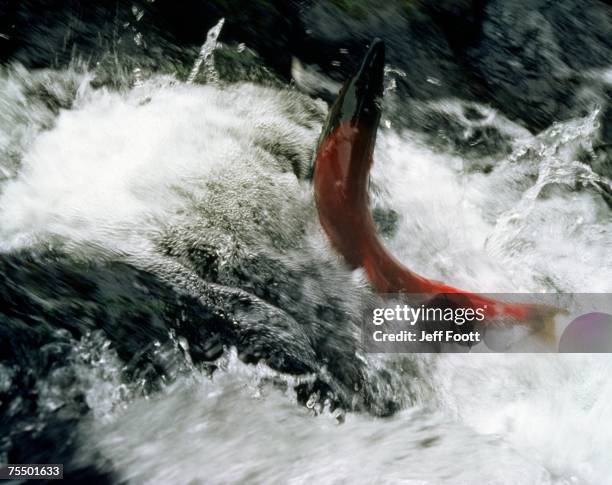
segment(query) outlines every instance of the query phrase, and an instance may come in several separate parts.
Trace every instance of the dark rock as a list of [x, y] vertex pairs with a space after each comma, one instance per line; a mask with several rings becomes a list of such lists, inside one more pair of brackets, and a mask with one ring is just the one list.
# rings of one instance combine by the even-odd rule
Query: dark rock
[[586, 97], [577, 96], [580, 85], [593, 84], [595, 90], [600, 90], [599, 83], [584, 78], [585, 70], [606, 67], [612, 58], [612, 9], [599, 2], [585, 1], [511, 0], [492, 0], [485, 6], [481, 38], [477, 45], [469, 50], [470, 63], [487, 88], [488, 94], [497, 107], [510, 117], [521, 121], [532, 130], [541, 130], [554, 121], [564, 119], [592, 108], [589, 103], [596, 100], [596, 96]]
[[[302, 22], [307, 28], [308, 35], [304, 41], [311, 52], [323, 54], [316, 61], [324, 70], [337, 80], [343, 80], [354, 70], [365, 49], [374, 37], [379, 37], [386, 42], [387, 64], [404, 70], [405, 76], [400, 79], [403, 95], [418, 99], [433, 99], [452, 95], [473, 98], [479, 87], [471, 82], [471, 75], [461, 65], [447, 37], [453, 38], [453, 30], [447, 34], [444, 29], [454, 9], [430, 8], [396, 0], [379, 4], [369, 1], [343, 3], [361, 3], [363, 8], [350, 10], [340, 8], [337, 2], [314, 1], [303, 11]], [[461, 40], [462, 44], [469, 41], [467, 36]], [[440, 14], [440, 23], [436, 22], [436, 14]], [[458, 9], [457, 14], [460, 19], [462, 10]]]
[[377, 206], [372, 209], [372, 215], [378, 231], [383, 237], [393, 237], [397, 231], [397, 228], [399, 224], [399, 214], [395, 210]]
[[262, 0], [247, 2], [237, 0], [185, 0], [179, 5], [168, 0], [149, 1], [145, 0], [96, 2], [36, 0], [8, 0], [0, 9], [0, 62], [19, 62], [29, 68], [64, 66], [76, 57], [91, 63], [102, 61], [109, 55], [114, 63], [118, 61], [129, 66], [131, 57], [138, 60], [136, 64], [140, 69], [181, 71], [183, 65], [191, 65], [210, 28], [223, 16], [227, 19], [219, 40], [246, 44], [263, 56], [267, 65], [289, 79], [293, 34], [300, 31], [293, 24], [297, 19], [293, 2]]
[[[289, 336], [291, 319], [243, 292], [217, 289], [203, 291], [196, 297], [188, 295], [153, 274], [122, 262], [103, 261], [83, 261], [58, 253], [45, 251], [0, 255], [0, 423], [0, 453], [14, 463], [64, 463], [70, 476], [89, 476], [103, 481], [104, 471], [83, 468], [71, 459], [77, 450], [76, 441], [79, 420], [90, 411], [84, 395], [90, 384], [79, 373], [78, 366], [96, 367], [96, 362], [111, 366], [116, 355], [119, 382], [129, 383], [146, 393], [157, 390], [161, 383], [173, 380], [181, 370], [191, 371], [191, 361], [197, 365], [218, 358], [224, 348], [235, 346], [247, 362], [265, 361], [273, 368], [292, 373], [312, 372], [314, 355], [307, 364], [308, 348], [296, 349], [300, 329]], [[173, 335], [188, 342], [189, 358], [174, 344]], [[102, 352], [110, 348], [110, 357]]]
[[21, 426], [11, 432], [11, 440], [12, 446], [7, 455], [8, 463], [45, 463], [49, 464], [58, 463], [63, 464], [64, 468], [62, 483], [87, 483], [91, 485], [101, 485], [119, 483], [119, 478], [112, 470], [110, 464], [106, 464], [104, 458], [98, 453], [90, 450], [95, 463], [85, 465], [79, 462], [78, 456], [79, 424], [78, 419], [60, 419], [52, 417], [41, 427], [25, 427]]
[[409, 115], [403, 123], [407, 127], [413, 130], [421, 132], [432, 147], [445, 153], [451, 153], [469, 159], [488, 159], [508, 155], [513, 149], [512, 140], [513, 134], [505, 132], [495, 123], [495, 117], [490, 109], [482, 110], [476, 105], [469, 103], [458, 103], [454, 104], [441, 102], [432, 104], [422, 104], [413, 103], [410, 107]]
[[[118, 58], [128, 71], [131, 63], [145, 71], [161, 70], [182, 73], [189, 69], [208, 30], [222, 17], [227, 18], [219, 40], [228, 43], [244, 43], [260, 56], [264, 64], [285, 80], [291, 79], [291, 60], [293, 56], [308, 64], [315, 64], [326, 75], [337, 81], [343, 81], [354, 68], [372, 38], [377, 36], [386, 41], [389, 64], [403, 70], [406, 76], [399, 79], [401, 97], [422, 100], [457, 97], [467, 100], [489, 102], [508, 116], [535, 131], [588, 109], [601, 92], [601, 85], [589, 72], [607, 67], [612, 57], [612, 10], [608, 2], [593, 0], [484, 0], [434, 1], [424, 0], [377, 2], [370, 0], [259, 0], [248, 2], [237, 0], [186, 0], [179, 6], [170, 0], [97, 2], [34, 0], [9, 0], [0, 7], [0, 61], [18, 61], [29, 67], [64, 65], [76, 57], [92, 62], [116, 63]], [[261, 70], [249, 68], [248, 79], [262, 80]], [[227, 78], [234, 80], [238, 74], [230, 69]], [[231, 57], [231, 50], [222, 54]]]
[[359, 59], [363, 48], [374, 36], [381, 37], [387, 44], [387, 63], [403, 70], [406, 75], [398, 79], [400, 95], [404, 98], [427, 100], [455, 97], [492, 104], [510, 118], [519, 122], [533, 131], [539, 131], [552, 123], [590, 111], [601, 97], [602, 83], [594, 72], [607, 66], [612, 58], [612, 9], [603, 2], [580, 0], [487, 0], [388, 2], [380, 5], [364, 0], [355, 2], [341, 1], [312, 1], [302, 13], [302, 23], [309, 28], [306, 42], [314, 46], [312, 53], [327, 52], [316, 59], [323, 70], [337, 79], [345, 78], [354, 66], [340, 51], [347, 52], [354, 59]]
[[587, 0], [559, 1], [549, 1], [544, 6], [542, 13], [550, 24], [559, 46], [562, 60], [569, 66], [577, 71], [586, 69], [609, 68], [612, 61], [612, 9], [597, 1]]
[[[313, 384], [325, 399], [345, 408], [358, 408], [376, 412], [376, 400], [369, 390], [362, 363], [355, 355], [357, 344], [351, 329], [336, 331], [349, 316], [332, 303], [313, 305], [312, 314], [303, 314], [295, 303], [304, 297], [300, 292], [303, 282], [290, 276], [291, 269], [277, 266], [285, 275], [267, 274], [265, 262], [252, 260], [259, 269], [248, 273], [264, 277], [262, 299], [239, 287], [249, 287], [250, 278], [239, 269], [230, 280], [236, 285], [231, 287], [206, 282], [171, 259], [161, 258], [151, 263], [140, 261], [137, 265], [105, 258], [82, 259], [59, 252], [40, 250], [0, 255], [0, 378], [0, 452], [15, 462], [58, 462], [70, 465], [76, 449], [74, 445], [78, 422], [91, 411], [86, 391], [96, 379], [78, 369], [91, 368], [92, 375], [103, 363], [103, 378], [112, 378], [112, 385], [126, 384], [127, 398], [155, 392], [182, 374], [194, 371], [194, 365], [214, 373], [215, 361], [228, 347], [235, 347], [240, 358], [247, 363], [262, 362], [284, 374], [317, 374]], [[69, 470], [74, 475], [104, 476], [104, 470], [82, 469], [75, 463]], [[323, 333], [311, 321], [333, 322]], [[292, 286], [295, 300], [283, 297]], [[275, 283], [284, 280], [283, 290], [275, 291]], [[324, 377], [319, 375], [322, 365], [327, 366]], [[292, 313], [281, 308], [295, 308]], [[300, 272], [306, 279], [308, 272]]]

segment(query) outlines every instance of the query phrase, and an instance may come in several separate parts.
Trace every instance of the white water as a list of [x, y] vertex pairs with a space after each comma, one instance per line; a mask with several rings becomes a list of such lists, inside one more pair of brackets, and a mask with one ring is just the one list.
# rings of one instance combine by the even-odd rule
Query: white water
[[[24, 154], [18, 176], [3, 185], [0, 201], [0, 232], [3, 249], [15, 249], [52, 236], [73, 241], [92, 241], [125, 250], [133, 240], [148, 241], [166, 225], [179, 224], [202, 214], [230, 218], [233, 224], [248, 224], [234, 209], [245, 200], [254, 206], [260, 203], [258, 196], [266, 198], [267, 205], [260, 214], [266, 227], [277, 226], [279, 214], [303, 209], [309, 188], [307, 183], [300, 184], [291, 172], [292, 166], [261, 148], [272, 137], [278, 137], [305, 162], [309, 157], [318, 132], [295, 123], [288, 124], [285, 111], [291, 110], [294, 103], [287, 95], [251, 85], [221, 90], [208, 86], [186, 86], [162, 78], [124, 94], [86, 89], [77, 97], [74, 108], [59, 115], [52, 130], [41, 132]], [[209, 198], [228, 197], [217, 206], [203, 207]], [[259, 232], [259, 227], [244, 227], [246, 231]], [[274, 174], [274, 187], [265, 185]], [[253, 98], [259, 102], [251, 107]]]
[[[124, 395], [125, 406], [117, 406], [116, 373], [107, 379], [98, 369], [81, 385], [105, 388], [89, 402], [95, 412], [82, 426], [83, 461], [93, 447], [109, 458], [120, 475], [137, 483], [304, 483], [315, 480], [321, 483], [498, 484], [612, 484], [612, 386], [609, 380], [612, 362], [608, 356], [512, 355], [442, 355], [431, 357], [394, 357], [371, 363], [394, 369], [413, 361], [422, 369], [420, 381], [406, 373], [404, 386], [396, 392], [415, 392], [414, 405], [386, 420], [350, 412], [341, 426], [327, 411], [318, 417], [295, 403], [295, 396], [268, 385], [269, 369], [244, 365], [230, 355], [225, 368], [210, 380], [196, 371], [148, 399]], [[281, 243], [326, 262], [335, 259], [317, 225], [309, 182], [295, 177], [292, 164], [278, 153], [292, 152], [302, 165], [307, 165], [320, 128], [310, 113], [323, 110], [297, 94], [242, 84], [225, 88], [181, 84], [169, 79], [153, 79], [126, 93], [91, 90], [86, 79], [66, 72], [43, 82], [61, 91], [67, 84], [77, 93], [74, 107], [52, 117], [42, 106], [28, 104], [22, 89], [36, 74], [11, 72], [1, 81], [12, 89], [2, 91], [2, 150], [16, 150], [20, 163], [1, 161], [7, 179], [0, 186], [0, 242], [3, 252], [36, 244], [92, 244], [124, 253], [154, 252], [169, 230], [174, 236], [206, 240], [222, 252], [237, 242], [275, 252]], [[612, 220], [593, 183], [600, 183], [587, 167], [573, 161], [577, 145], [587, 142], [595, 121], [588, 118], [562, 124], [537, 138], [517, 137], [515, 155], [495, 162], [492, 174], [466, 173], [463, 160], [431, 151], [415, 134], [386, 131], [379, 136], [373, 178], [378, 191], [376, 202], [400, 213], [400, 226], [388, 246], [409, 266], [426, 275], [480, 291], [612, 291]], [[341, 292], [351, 295], [364, 283], [334, 263], [343, 276]], [[574, 187], [579, 181], [588, 188], [580, 192], [565, 191], [564, 185]], [[47, 131], [38, 131], [44, 120], [54, 123]], [[282, 149], [263, 149], [275, 141]]]

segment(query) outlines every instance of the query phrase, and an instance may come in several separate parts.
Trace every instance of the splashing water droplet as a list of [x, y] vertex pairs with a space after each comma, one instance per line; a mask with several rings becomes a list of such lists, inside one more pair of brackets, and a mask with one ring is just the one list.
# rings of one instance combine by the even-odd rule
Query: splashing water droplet
[[135, 18], [137, 22], [141, 20], [144, 15], [144, 10], [140, 9], [136, 6], [132, 6], [132, 13]]
[[402, 78], [406, 78], [406, 73], [400, 69], [388, 66], [384, 66], [384, 73], [385, 83], [384, 92], [385, 94], [393, 92], [397, 89], [397, 78], [401, 77]]
[[199, 54], [187, 79], [187, 84], [192, 84], [195, 80], [203, 64], [204, 64], [204, 71], [203, 73], [207, 82], [214, 83], [218, 81], [218, 76], [214, 66], [213, 54], [217, 44], [217, 40], [226, 19], [221, 18], [217, 24], [208, 31], [207, 38], [205, 42], [202, 46]]
[[142, 71], [139, 67], [135, 67], [133, 70], [134, 80], [134, 86], [137, 87], [141, 87], [143, 84]]

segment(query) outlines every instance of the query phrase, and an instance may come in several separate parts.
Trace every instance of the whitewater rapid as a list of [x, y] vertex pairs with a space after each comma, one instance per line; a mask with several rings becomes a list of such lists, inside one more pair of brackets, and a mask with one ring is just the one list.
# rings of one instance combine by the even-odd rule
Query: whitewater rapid
[[[118, 357], [104, 339], [93, 336], [75, 348], [72, 360], [92, 411], [79, 423], [80, 460], [105, 458], [122, 478], [137, 483], [302, 483], [511, 484], [612, 484], [612, 409], [611, 358], [606, 355], [516, 355], [358, 356], [372, 372], [382, 369], [393, 376], [391, 393], [405, 406], [390, 418], [376, 418], [366, 413], [326, 409], [323, 402], [301, 407], [292, 388], [297, 380], [260, 365], [244, 364], [228, 349], [213, 376], [183, 360], [180, 376], [154, 395], [143, 395], [131, 384], [122, 382]], [[347, 270], [328, 245], [316, 219], [308, 173], [326, 106], [293, 90], [242, 84], [225, 86], [186, 84], [171, 77], [154, 77], [125, 90], [91, 87], [89, 74], [77, 72], [29, 72], [17, 67], [2, 73], [0, 128], [0, 248], [4, 253], [42, 246], [61, 247], [95, 259], [100, 251], [126, 259], [170, 255], [184, 258], [203, 246], [214, 252], [220, 281], [232, 283], [227, 269], [251, 256], [276, 258], [296, 274], [316, 267], [301, 298], [316, 301], [326, 291], [348, 309], [369, 290], [361, 273]], [[596, 126], [596, 113], [558, 125], [534, 137], [487, 107], [475, 106], [482, 114], [480, 124], [494, 127], [511, 139], [511, 153], [473, 161], [431, 145], [422, 135], [387, 124], [378, 137], [372, 176], [373, 205], [398, 217], [385, 242], [403, 263], [421, 274], [462, 287], [490, 292], [612, 292], [612, 216], [599, 191], [608, 181], [577, 160], [578, 150], [587, 149]], [[51, 106], [27, 93], [43, 87], [64, 103]], [[450, 100], [432, 109], [461, 111], [462, 104]], [[47, 388], [40, 400], [63, 400]], [[249, 277], [264, 287], [267, 280], [255, 272]], [[86, 346], [96, 347], [95, 366]]]

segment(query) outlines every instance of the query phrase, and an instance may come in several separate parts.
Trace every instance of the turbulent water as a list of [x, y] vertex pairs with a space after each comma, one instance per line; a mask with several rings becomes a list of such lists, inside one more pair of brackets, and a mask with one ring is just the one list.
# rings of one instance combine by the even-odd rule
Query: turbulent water
[[[612, 359], [605, 355], [368, 355], [360, 352], [357, 333], [361, 304], [375, 298], [360, 271], [350, 272], [330, 248], [317, 220], [309, 177], [313, 152], [327, 107], [292, 88], [258, 86], [250, 83], [186, 83], [173, 76], [156, 75], [117, 87], [98, 87], [92, 70], [29, 71], [14, 65], [1, 71], [0, 84], [0, 244], [5, 266], [18, 272], [4, 281], [3, 294], [18, 294], [18, 282], [28, 285], [22, 298], [55, 315], [48, 323], [63, 357], [47, 368], [43, 363], [25, 378], [27, 342], [0, 366], [0, 392], [13, 429], [63, 435], [44, 427], [51, 421], [71, 430], [71, 467], [90, 466], [132, 483], [232, 483], [583, 484], [611, 483]], [[612, 214], [604, 196], [611, 183], [582, 162], [596, 128], [597, 110], [534, 136], [487, 107], [449, 100], [410, 109], [456, 120], [458, 129], [450, 139], [407, 129], [392, 116], [384, 118], [377, 142], [372, 179], [372, 201], [387, 245], [399, 259], [419, 273], [462, 287], [491, 292], [612, 292]], [[185, 310], [172, 328], [155, 333], [142, 325], [160, 326], [166, 310], [154, 306], [165, 285], [203, 304], [215, 302], [228, 318], [214, 325], [237, 326], [237, 345], [223, 344], [215, 355], [197, 359], [198, 336], [189, 327], [206, 327]], [[117, 319], [111, 328], [87, 324], [99, 310], [141, 303], [131, 292], [145, 296], [148, 320]], [[146, 343], [150, 373], [121, 345], [137, 333]], [[255, 363], [239, 347], [247, 338], [278, 358]], [[22, 308], [4, 317], [16, 336], [29, 309]], [[389, 83], [386, 112], [395, 114], [406, 108]], [[71, 312], [72, 290], [94, 295], [74, 304], [92, 309], [90, 313]], [[10, 459], [20, 438], [11, 435], [2, 442], [5, 461]], [[68, 282], [66, 288], [47, 288], [46, 278]], [[81, 275], [96, 282], [96, 290], [77, 284]], [[31, 388], [30, 406], [14, 387]], [[142, 273], [155, 278], [150, 290]]]

